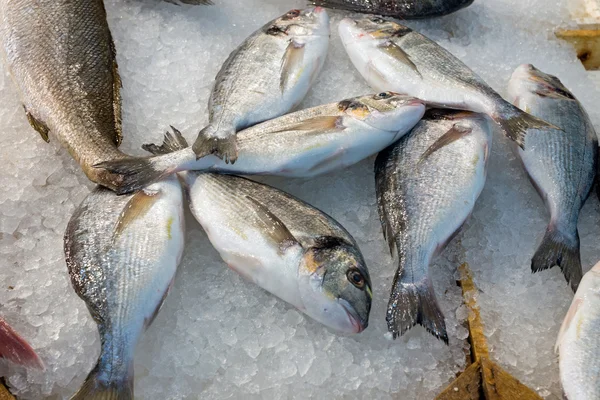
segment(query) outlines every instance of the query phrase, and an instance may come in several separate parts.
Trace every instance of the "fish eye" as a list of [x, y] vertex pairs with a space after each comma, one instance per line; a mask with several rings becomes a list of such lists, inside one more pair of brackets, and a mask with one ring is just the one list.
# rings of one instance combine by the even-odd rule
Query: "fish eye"
[[373, 17], [375, 18], [371, 18], [371, 21], [374, 23], [378, 24], [382, 24], [386, 21], [382, 18], [378, 17]]
[[374, 96], [375, 101], [376, 100], [387, 99], [391, 97], [393, 97], [392, 96], [391, 92], [383, 92]]
[[363, 289], [365, 285], [365, 279], [361, 272], [357, 269], [355, 268], [351, 268], [353, 269], [349, 269], [346, 275], [348, 280], [356, 287], [360, 289]]
[[289, 11], [286, 15], [286, 17], [293, 18], [295, 18], [299, 16], [300, 14], [300, 10], [296, 9]]

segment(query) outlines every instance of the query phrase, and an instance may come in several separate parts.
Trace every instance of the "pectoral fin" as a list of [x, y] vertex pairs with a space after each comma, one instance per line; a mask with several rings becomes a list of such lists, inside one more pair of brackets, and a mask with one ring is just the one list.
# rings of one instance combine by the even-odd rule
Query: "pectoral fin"
[[577, 298], [573, 300], [573, 301], [564, 319], [559, 331], [556, 342], [555, 347], [555, 352], [559, 351], [560, 344], [565, 334], [569, 328], [575, 317], [579, 309], [583, 303], [583, 298]]
[[288, 131], [300, 131], [316, 133], [328, 132], [334, 130], [343, 130], [342, 117], [338, 116], [319, 116], [286, 126], [272, 133]]
[[287, 248], [299, 243], [282, 221], [276, 216], [265, 206], [257, 200], [249, 196], [246, 196], [250, 203], [261, 226], [262, 231], [272, 240], [277, 248], [279, 253], [283, 254]]
[[394, 43], [389, 41], [381, 45], [380, 48], [386, 53], [393, 58], [399, 61], [404, 64], [410, 68], [421, 77], [422, 76], [417, 67], [411, 59], [410, 57], [404, 50]]
[[44, 141], [49, 142], [49, 129], [46, 124], [38, 120], [24, 107], [25, 109], [27, 119], [32, 128], [38, 132]]
[[468, 127], [461, 126], [455, 123], [452, 128], [434, 142], [422, 155], [419, 160], [419, 164], [425, 160], [435, 152], [445, 146], [450, 144], [459, 139], [472, 132], [472, 128]]
[[305, 45], [297, 43], [293, 40], [291, 40], [282, 59], [280, 82], [280, 88], [282, 93], [299, 78], [300, 75], [303, 71], [303, 62], [305, 50]]
[[125, 206], [117, 222], [113, 235], [113, 240], [119, 239], [119, 237], [132, 222], [139, 218], [143, 217], [150, 209], [159, 198], [159, 192], [149, 192], [145, 190], [141, 190], [134, 195], [132, 197]]

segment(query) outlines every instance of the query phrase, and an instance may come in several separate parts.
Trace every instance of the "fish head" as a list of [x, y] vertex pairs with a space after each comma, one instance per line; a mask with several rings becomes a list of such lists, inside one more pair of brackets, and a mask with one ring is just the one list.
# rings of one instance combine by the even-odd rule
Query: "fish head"
[[300, 269], [299, 290], [304, 307], [303, 311], [312, 318], [335, 330], [347, 333], [359, 333], [367, 327], [372, 298], [371, 282], [363, 257], [356, 247], [342, 239], [334, 237], [323, 237], [316, 240], [314, 245], [307, 249], [304, 255], [303, 263]]
[[543, 72], [531, 64], [523, 64], [518, 67], [514, 71], [509, 82], [508, 90], [511, 97], [516, 98], [521, 97], [525, 93], [533, 94], [537, 97], [558, 99], [567, 100], [574, 100], [574, 96], [570, 92], [557, 77]]
[[327, 13], [323, 7], [314, 7], [302, 10], [296, 9], [291, 10], [275, 20], [271, 24], [267, 26], [266, 33], [275, 36], [282, 37], [289, 40], [295, 37], [318, 36], [329, 36], [329, 18]]
[[397, 133], [401, 131], [405, 132], [416, 124], [424, 115], [426, 108], [425, 104], [422, 100], [412, 97], [388, 91], [373, 95], [364, 96], [342, 101], [338, 104], [338, 108], [347, 115], [355, 119], [359, 120], [379, 130]]
[[411, 29], [395, 22], [378, 17], [366, 17], [361, 19], [345, 18], [341, 21], [338, 28], [340, 36], [345, 46], [354, 43], [379, 42], [386, 42], [394, 38], [403, 36], [411, 31]]

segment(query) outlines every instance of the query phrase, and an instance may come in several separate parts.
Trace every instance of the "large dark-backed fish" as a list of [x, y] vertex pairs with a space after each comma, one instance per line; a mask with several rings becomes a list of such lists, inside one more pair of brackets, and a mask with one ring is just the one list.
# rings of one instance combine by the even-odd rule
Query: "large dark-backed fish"
[[420, 324], [434, 335], [447, 343], [448, 339], [444, 318], [437, 301], [429, 274], [429, 266], [434, 256], [441, 252], [447, 243], [471, 213], [475, 203], [484, 186], [486, 175], [486, 165], [491, 143], [491, 131], [486, 119], [480, 115], [466, 112], [431, 110], [413, 130], [402, 139], [379, 154], [375, 164], [378, 208], [384, 234], [393, 255], [397, 257], [398, 267], [392, 286], [387, 313], [388, 330], [396, 337], [403, 334], [416, 324]]
[[349, 10], [355, 12], [380, 15], [394, 17], [400, 19], [418, 19], [436, 17], [446, 15], [455, 12], [472, 4], [474, 0], [311, 0], [310, 3], [314, 5], [337, 9]]
[[106, 399], [133, 399], [133, 364], [135, 347], [145, 329], [152, 323], [169, 291], [184, 248], [183, 194], [179, 180], [174, 176], [153, 184], [131, 196], [118, 196], [110, 190], [99, 187], [87, 196], [69, 221], [64, 238], [65, 257], [74, 289], [85, 302], [98, 327], [101, 341], [101, 349], [98, 362], [72, 400]]
[[587, 113], [579, 102], [558, 78], [541, 72], [530, 64], [525, 64], [515, 69], [509, 84], [509, 94], [516, 106], [561, 128], [548, 131], [530, 131], [525, 140], [525, 150], [518, 149], [518, 154], [534, 186], [543, 199], [550, 214], [550, 220], [543, 239], [532, 259], [531, 266], [533, 273], [556, 266], [560, 267], [565, 277], [575, 292], [582, 277], [579, 236], [577, 226], [580, 211], [591, 190], [596, 172], [598, 145], [596, 133]]

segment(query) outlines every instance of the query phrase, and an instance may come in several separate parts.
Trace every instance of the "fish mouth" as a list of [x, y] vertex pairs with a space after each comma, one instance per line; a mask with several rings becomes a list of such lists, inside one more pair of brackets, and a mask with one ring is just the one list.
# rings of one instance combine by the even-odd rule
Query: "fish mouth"
[[368, 323], [360, 318], [355, 311], [351, 309], [342, 301], [340, 304], [342, 306], [348, 317], [348, 319], [353, 329], [352, 333], [359, 333], [363, 331], [368, 325]]

